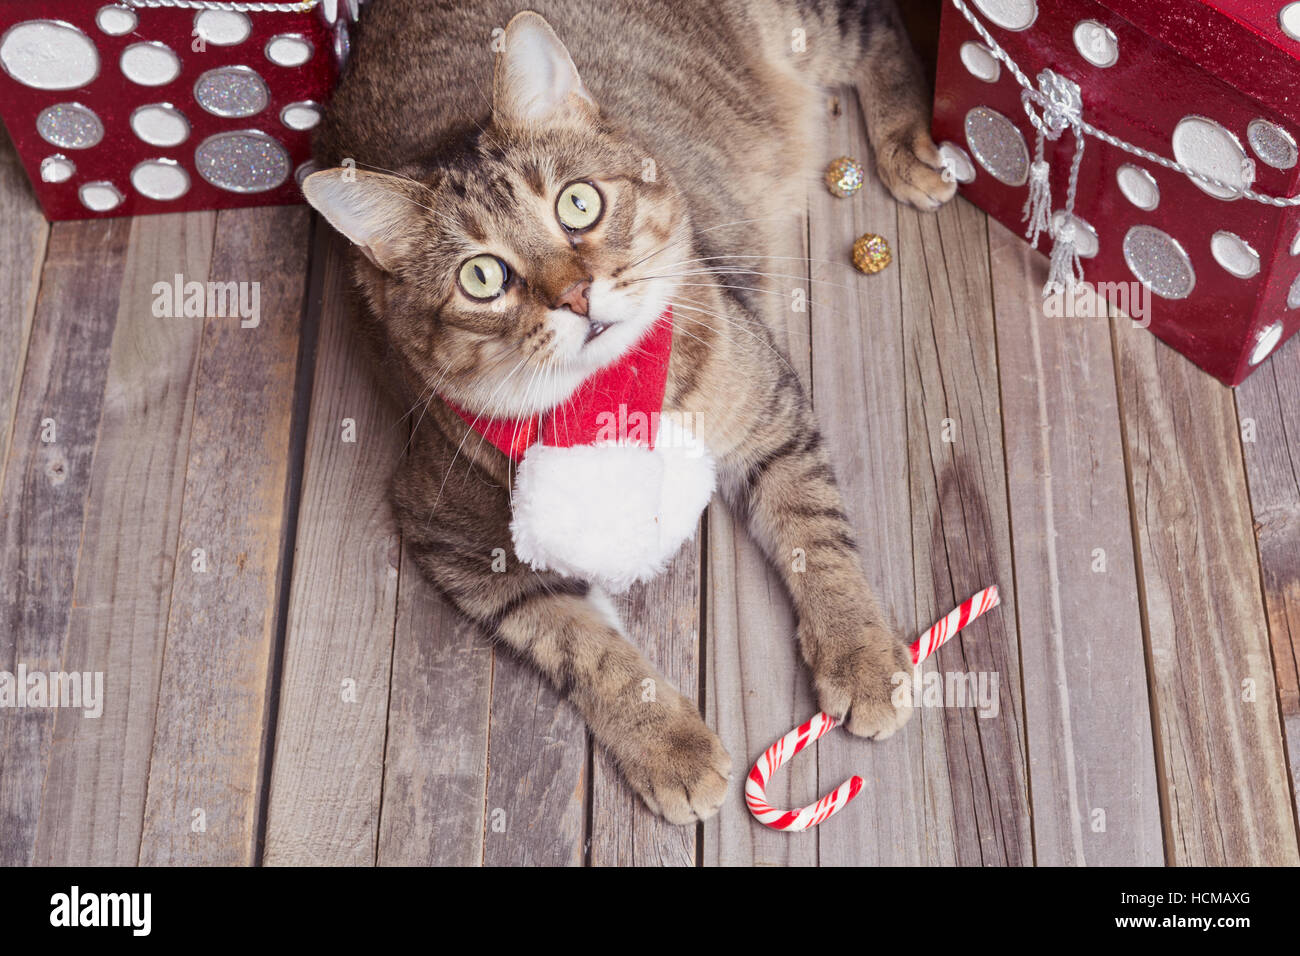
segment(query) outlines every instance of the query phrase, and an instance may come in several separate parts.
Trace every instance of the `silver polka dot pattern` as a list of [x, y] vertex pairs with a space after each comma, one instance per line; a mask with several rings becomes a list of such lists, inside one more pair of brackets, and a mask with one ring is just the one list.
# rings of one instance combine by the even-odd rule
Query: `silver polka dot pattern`
[[105, 212], [117, 207], [122, 202], [124, 197], [121, 191], [113, 184], [107, 181], [97, 181], [83, 184], [78, 191], [79, 199], [86, 208], [96, 212]]
[[1177, 241], [1163, 231], [1149, 225], [1135, 225], [1127, 233], [1123, 242], [1123, 252], [1126, 263], [1136, 277], [1156, 294], [1168, 299], [1182, 299], [1190, 295], [1195, 285], [1195, 274], [1189, 258]]
[[974, 0], [975, 6], [991, 21], [998, 26], [1010, 30], [1024, 30], [1033, 24], [1038, 13], [1036, 0]]
[[269, 94], [266, 84], [256, 72], [247, 68], [224, 67], [208, 71], [200, 76], [194, 87], [195, 99], [203, 109], [214, 115], [229, 118], [240, 118], [255, 115], [265, 109], [269, 101]]
[[[1100, 244], [1099, 236], [1094, 227], [1077, 215], [1072, 217], [1075, 228], [1075, 246], [1081, 258], [1090, 258], [1096, 256], [1099, 250]], [[1057, 210], [1052, 217], [1052, 235], [1056, 235], [1063, 227], [1067, 220], [1067, 213], [1063, 210]]]
[[969, 111], [965, 120], [966, 137], [971, 152], [979, 162], [992, 176], [1005, 184], [1015, 186], [1023, 185], [1027, 180], [1030, 160], [1028, 150], [1022, 134], [1013, 122], [1001, 114], [981, 105]]
[[36, 123], [37, 130], [41, 137], [53, 145], [73, 149], [85, 149], [95, 146], [103, 139], [104, 127], [95, 113], [88, 108], [75, 103], [64, 103], [48, 107], [38, 115]]
[[1248, 126], [1248, 139], [1255, 154], [1268, 165], [1280, 169], [1289, 169], [1295, 166], [1298, 158], [1297, 144], [1288, 132], [1275, 124], [1262, 119], [1256, 119]]
[[334, 54], [337, 67], [342, 70], [350, 57], [350, 41], [348, 29], [345, 21], [341, 18], [336, 24], [334, 30]]
[[54, 183], [65, 182], [75, 174], [76, 168], [75, 163], [60, 154], [54, 154], [43, 159], [40, 166], [41, 178], [43, 182]]
[[[0, 68], [16, 81], [30, 88], [45, 90], [72, 90], [83, 86], [96, 79], [100, 68], [99, 54], [94, 42], [79, 29], [67, 23], [51, 20], [30, 20], [13, 25], [0, 33]], [[37, 4], [22, 4], [29, 7]]]
[[298, 166], [294, 173], [296, 182], [301, 185], [306, 178], [319, 170], [319, 166], [313, 160], [307, 160]]
[[1254, 349], [1248, 361], [1250, 366], [1256, 366], [1269, 356], [1279, 343], [1283, 332], [1283, 325], [1281, 321], [1276, 321], [1261, 332]]
[[290, 173], [290, 160], [286, 149], [272, 138], [256, 131], [240, 131], [217, 134], [203, 141], [196, 149], [194, 162], [201, 177], [216, 187], [238, 193], [254, 193], [274, 189], [283, 183]]

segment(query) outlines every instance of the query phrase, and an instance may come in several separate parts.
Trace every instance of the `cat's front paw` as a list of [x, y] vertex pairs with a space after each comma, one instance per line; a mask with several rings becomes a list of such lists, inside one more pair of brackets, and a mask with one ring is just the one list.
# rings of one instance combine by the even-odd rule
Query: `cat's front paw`
[[956, 195], [957, 181], [944, 179], [942, 157], [928, 132], [923, 127], [909, 130], [901, 130], [885, 137], [875, 148], [876, 168], [881, 180], [895, 198], [924, 211], [933, 211]]
[[889, 737], [906, 723], [911, 714], [911, 682], [912, 666], [908, 649], [888, 628], [878, 624], [863, 624], [849, 627], [833, 635], [817, 640], [812, 662], [815, 689], [821, 709], [844, 724], [849, 733], [878, 740]]
[[675, 824], [688, 824], [703, 820], [715, 814], [725, 798], [730, 777], [731, 760], [718, 737], [703, 721], [694, 706], [683, 700], [683, 705], [662, 725], [646, 731], [645, 738], [624, 749], [628, 756], [620, 761], [625, 777], [651, 810]]

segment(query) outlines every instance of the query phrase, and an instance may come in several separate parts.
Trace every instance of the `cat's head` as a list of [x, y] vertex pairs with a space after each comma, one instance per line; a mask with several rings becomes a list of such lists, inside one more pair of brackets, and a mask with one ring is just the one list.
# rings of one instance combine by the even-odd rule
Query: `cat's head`
[[496, 418], [543, 410], [565, 399], [587, 376], [631, 350], [662, 313], [679, 279], [667, 277], [687, 255], [689, 228], [683, 199], [661, 170], [601, 114], [568, 53], [547, 22], [533, 12], [512, 19], [496, 62], [491, 121], [414, 178], [344, 166], [311, 174], [302, 186], [310, 203], [365, 254], [357, 277], [374, 315], [421, 385], [475, 412]]

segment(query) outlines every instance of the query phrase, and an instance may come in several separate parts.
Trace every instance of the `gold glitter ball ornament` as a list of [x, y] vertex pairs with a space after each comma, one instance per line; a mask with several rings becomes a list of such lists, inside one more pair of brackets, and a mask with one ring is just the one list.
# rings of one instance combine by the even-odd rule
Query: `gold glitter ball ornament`
[[892, 260], [892, 254], [887, 241], [880, 235], [868, 233], [858, 238], [854, 243], [852, 249], [852, 260], [855, 267], [863, 273], [874, 274], [885, 268]]
[[864, 167], [852, 157], [843, 156], [833, 160], [828, 166], [824, 176], [824, 180], [829, 191], [834, 195], [841, 198], [846, 198], [856, 193], [861, 187], [864, 181]]

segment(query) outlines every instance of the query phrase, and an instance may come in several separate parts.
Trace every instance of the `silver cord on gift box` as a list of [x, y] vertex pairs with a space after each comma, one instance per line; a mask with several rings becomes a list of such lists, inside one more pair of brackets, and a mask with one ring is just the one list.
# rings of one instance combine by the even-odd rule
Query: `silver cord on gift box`
[[227, 12], [253, 13], [264, 12], [307, 12], [314, 8], [320, 0], [298, 0], [298, 2], [258, 2], [251, 0], [244, 2], [224, 2], [224, 0], [126, 0], [128, 5], [135, 8], [172, 8], [196, 10], [209, 10]]
[[[1022, 102], [1028, 118], [1037, 131], [1035, 157], [1030, 169], [1029, 192], [1024, 209], [1024, 218], [1028, 225], [1026, 236], [1036, 249], [1039, 233], [1045, 231], [1054, 238], [1048, 277], [1043, 290], [1044, 295], [1065, 290], [1072, 291], [1083, 278], [1082, 264], [1077, 249], [1074, 210], [1078, 179], [1085, 142], [1082, 132], [1082, 100], [1079, 85], [1049, 70], [1039, 73], [1039, 89], [1034, 97], [1031, 90], [1022, 90]], [[1058, 140], [1067, 129], [1074, 135], [1074, 151], [1070, 167], [1064, 216], [1060, 228], [1053, 227], [1049, 167], [1045, 159], [1045, 139]], [[1041, 113], [1034, 111], [1035, 103], [1041, 107]]]

